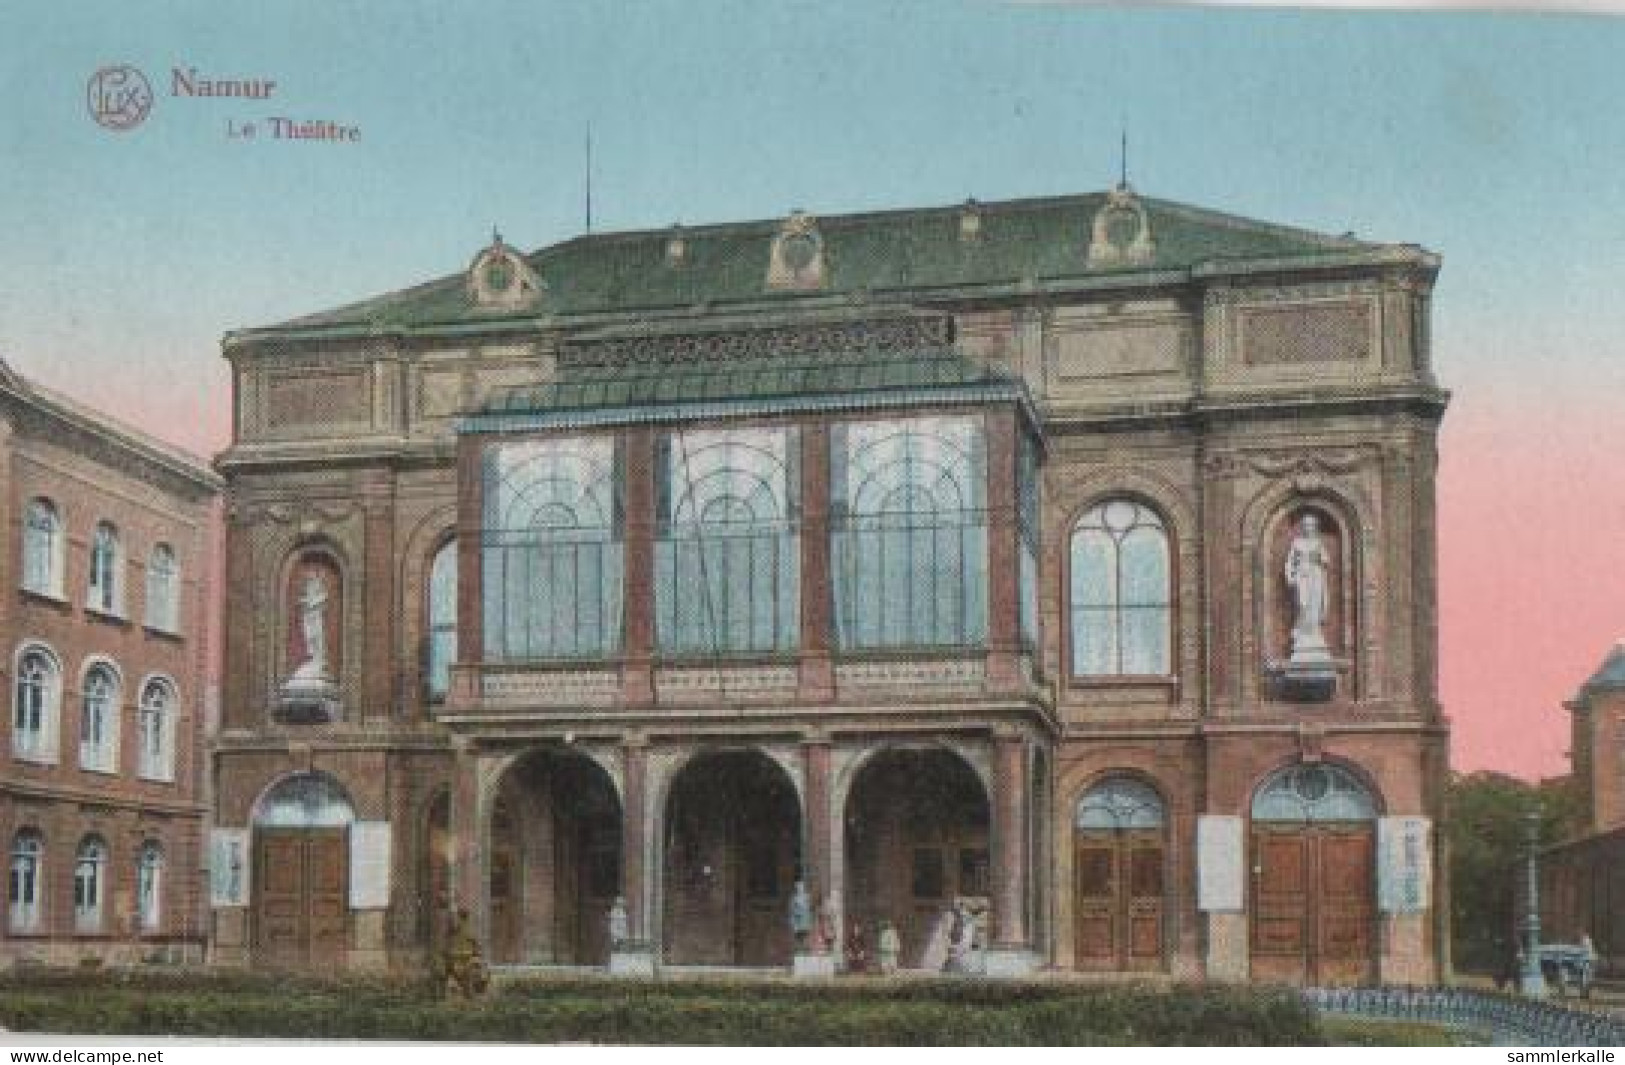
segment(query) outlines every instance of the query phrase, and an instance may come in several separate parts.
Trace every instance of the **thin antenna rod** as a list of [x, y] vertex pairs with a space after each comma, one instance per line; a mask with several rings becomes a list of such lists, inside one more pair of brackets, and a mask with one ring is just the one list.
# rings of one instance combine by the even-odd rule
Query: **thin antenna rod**
[[1120, 187], [1126, 187], [1128, 183], [1127, 179], [1128, 167], [1128, 143], [1126, 123], [1126, 118], [1121, 125], [1120, 154]]
[[592, 213], [592, 132], [590, 123], [586, 126], [585, 147], [585, 230], [589, 235], [592, 231], [593, 218]]

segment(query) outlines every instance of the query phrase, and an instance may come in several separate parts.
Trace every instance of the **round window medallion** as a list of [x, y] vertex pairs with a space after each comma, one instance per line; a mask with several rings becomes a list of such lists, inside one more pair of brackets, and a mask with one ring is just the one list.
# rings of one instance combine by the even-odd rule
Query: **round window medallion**
[[786, 236], [781, 243], [781, 252], [784, 262], [794, 270], [801, 271], [811, 265], [817, 257], [818, 245], [816, 238], [809, 234], [802, 233]]
[[1303, 768], [1295, 774], [1294, 789], [1299, 798], [1306, 802], [1315, 803], [1323, 799], [1330, 792], [1330, 776], [1322, 766]]
[[511, 265], [505, 258], [495, 257], [487, 265], [484, 272], [484, 279], [487, 287], [493, 291], [500, 292], [505, 291], [511, 287], [515, 275]]

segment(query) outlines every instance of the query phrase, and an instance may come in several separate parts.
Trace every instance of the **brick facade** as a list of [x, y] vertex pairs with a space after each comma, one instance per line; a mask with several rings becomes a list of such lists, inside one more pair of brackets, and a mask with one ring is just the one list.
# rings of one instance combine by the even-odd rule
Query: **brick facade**
[[[0, 964], [33, 961], [74, 964], [88, 958], [111, 962], [200, 960], [208, 928], [203, 859], [205, 721], [213, 698], [208, 686], [209, 628], [213, 620], [214, 508], [220, 482], [203, 464], [0, 369], [0, 492], [7, 504], [0, 555], [0, 617], [7, 710], [0, 753], [0, 838], [6, 843], [9, 866], [7, 911], [0, 927]], [[98, 662], [110, 668], [117, 686], [105, 725], [118, 739], [106, 768], [86, 768], [80, 750], [87, 675]], [[21, 735], [19, 668], [30, 651], [43, 653], [55, 673], [39, 744]], [[48, 585], [35, 588], [23, 569], [29, 505], [47, 500], [57, 516], [58, 549]], [[119, 550], [113, 572], [120, 602], [110, 611], [89, 600], [91, 550], [98, 522], [117, 529]], [[165, 684], [172, 696], [161, 740], [167, 755], [144, 760], [141, 701], [152, 683]], [[175, 624], [149, 598], [149, 566], [160, 543], [171, 549], [178, 571]], [[76, 913], [76, 875], [81, 845], [92, 838], [104, 846], [94, 907]], [[144, 925], [138, 912], [138, 867], [144, 849], [155, 845], [162, 857], [154, 919]], [[31, 839], [39, 846], [31, 879], [19, 867], [19, 842]]]
[[[1091, 787], [1127, 776], [1151, 785], [1164, 806], [1150, 927], [1156, 968], [1183, 977], [1246, 978], [1260, 936], [1250, 853], [1200, 856], [1198, 824], [1246, 827], [1257, 791], [1290, 767], [1339, 766], [1369, 797], [1359, 950], [1360, 979], [1431, 982], [1448, 966], [1438, 843], [1448, 732], [1436, 695], [1435, 437], [1445, 400], [1428, 365], [1427, 315], [1437, 258], [1416, 248], [1315, 237], [1153, 202], [1141, 217], [1162, 239], [1110, 253], [1088, 247], [1096, 212], [1140, 203], [1121, 189], [1113, 196], [979, 206], [980, 229], [952, 209], [826, 220], [808, 274], [794, 285], [741, 282], [745, 265], [685, 279], [681, 272], [750, 253], [787, 270], [782, 241], [804, 240], [808, 221], [582, 239], [523, 260], [539, 287], [487, 306], [482, 271], [512, 250], [494, 244], [463, 274], [401, 297], [226, 338], [236, 386], [237, 438], [220, 462], [228, 480], [225, 722], [214, 764], [219, 827], [252, 832], [257, 801], [281, 779], [325, 773], [349, 795], [352, 840], [387, 834], [388, 872], [379, 904], [351, 907], [346, 950], [352, 965], [418, 966], [446, 907], [464, 907], [499, 960], [600, 963], [596, 937], [563, 926], [603, 902], [586, 857], [597, 829], [554, 844], [598, 814], [548, 795], [554, 779], [590, 779], [616, 800], [616, 887], [627, 903], [626, 966], [787, 963], [791, 876], [830, 914], [833, 957], [878, 931], [872, 898], [850, 898], [856, 884], [910, 885], [908, 936], [923, 936], [954, 896], [981, 907], [984, 963], [993, 971], [1080, 967], [1076, 811]], [[550, 439], [566, 430], [526, 428], [525, 418], [556, 418], [572, 374], [651, 359], [768, 361], [839, 348], [841, 328], [876, 338], [915, 328], [1020, 386], [1021, 399], [971, 403], [927, 390], [905, 415], [970, 415], [985, 435], [987, 638], [969, 653], [843, 652], [830, 615], [831, 440], [841, 427], [888, 414], [890, 398], [806, 414], [808, 395], [758, 405], [744, 423], [797, 429], [801, 595], [792, 650], [716, 661], [660, 655], [653, 616], [656, 440], [679, 413], [569, 430], [616, 440], [624, 559], [620, 643], [600, 658], [510, 664], [493, 652], [483, 577], [482, 455], [502, 440]], [[1097, 503], [1130, 499], [1159, 515], [1169, 546], [1167, 667], [1153, 675], [1073, 676], [1072, 533]], [[279, 703], [292, 617], [289, 570], [314, 550], [338, 567], [339, 708], [329, 721], [294, 721]], [[1298, 516], [1320, 515], [1332, 550], [1334, 676], [1308, 695], [1287, 674], [1293, 612], [1280, 561]], [[955, 762], [910, 793], [922, 816], [886, 827], [882, 859], [868, 858], [852, 799], [867, 770], [903, 750]], [[458, 655], [446, 701], [429, 699], [424, 680], [429, 562], [451, 536], [459, 544]], [[743, 803], [794, 839], [783, 871], [748, 859], [752, 843], [682, 832], [684, 803]], [[1039, 437], [1035, 634], [1023, 622], [1018, 438]], [[256, 959], [256, 887], [215, 908], [217, 958], [245, 965]], [[1376, 894], [1394, 876], [1385, 842], [1405, 819], [1424, 827], [1407, 875], [1429, 889], [1406, 904]], [[872, 250], [891, 227], [918, 225], [913, 276]], [[739, 754], [711, 799], [691, 779], [715, 752]], [[1201, 907], [1203, 878], [1232, 884], [1242, 906]], [[435, 803], [450, 802], [446, 856], [428, 854]], [[553, 397], [479, 416], [515, 385]], [[1056, 226], [995, 247], [1024, 216], [1041, 212]], [[491, 826], [511, 818], [535, 831], [510, 845]], [[958, 822], [933, 822], [931, 804], [964, 802]], [[599, 253], [625, 271], [613, 285], [599, 276]], [[704, 427], [732, 423], [716, 412], [690, 417]], [[351, 877], [370, 855], [353, 842]], [[951, 247], [928, 263], [927, 238]]]

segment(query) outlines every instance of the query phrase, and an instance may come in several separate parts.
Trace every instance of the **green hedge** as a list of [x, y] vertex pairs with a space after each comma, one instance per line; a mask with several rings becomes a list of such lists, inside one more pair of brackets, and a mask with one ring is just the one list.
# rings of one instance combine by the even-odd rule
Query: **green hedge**
[[1319, 1045], [1326, 1040], [1316, 1019], [1291, 992], [1233, 988], [1103, 986], [985, 981], [839, 981], [818, 985], [787, 982], [549, 980], [512, 983], [475, 1002], [445, 1002], [430, 996], [422, 984], [383, 980], [324, 980], [252, 975], [130, 975], [45, 971], [0, 977], [0, 1023], [15, 1030], [78, 1033], [662, 1044], [761, 1045]]

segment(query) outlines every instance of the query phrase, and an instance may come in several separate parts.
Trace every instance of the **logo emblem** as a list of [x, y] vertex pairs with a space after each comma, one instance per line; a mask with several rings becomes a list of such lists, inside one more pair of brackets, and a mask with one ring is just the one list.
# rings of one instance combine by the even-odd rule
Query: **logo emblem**
[[87, 86], [87, 105], [91, 116], [100, 126], [115, 131], [126, 131], [138, 125], [147, 117], [153, 105], [153, 94], [150, 84], [141, 71], [132, 66], [120, 64], [102, 68], [91, 77]]

